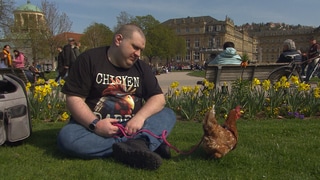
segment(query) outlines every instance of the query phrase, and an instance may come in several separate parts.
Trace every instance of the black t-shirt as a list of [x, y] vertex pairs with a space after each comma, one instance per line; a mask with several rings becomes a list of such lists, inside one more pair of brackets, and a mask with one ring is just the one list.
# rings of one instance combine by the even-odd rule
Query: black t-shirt
[[152, 96], [158, 94], [162, 94], [162, 91], [155, 76], [152, 72], [151, 68], [144, 62], [140, 60], [137, 61], [132, 68], [128, 69], [118, 68], [110, 63], [107, 57], [107, 53], [108, 47], [101, 47], [99, 48], [91, 49], [81, 54], [77, 59], [70, 72], [62, 89], [63, 93], [76, 96], [83, 97], [86, 99], [85, 101], [92, 111], [101, 119], [108, 117], [118, 119], [120, 122], [129, 120], [142, 106], [144, 100], [146, 100]]

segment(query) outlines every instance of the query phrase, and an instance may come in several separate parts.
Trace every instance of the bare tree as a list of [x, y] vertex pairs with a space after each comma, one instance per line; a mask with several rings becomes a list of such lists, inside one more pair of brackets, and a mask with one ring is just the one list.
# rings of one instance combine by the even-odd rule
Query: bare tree
[[61, 33], [70, 31], [72, 26], [72, 23], [66, 13], [60, 13], [55, 2], [48, 2], [47, 0], [43, 0], [41, 3], [41, 8], [45, 16], [48, 28], [50, 33], [54, 36]]
[[[49, 2], [47, 0], [43, 0], [40, 8], [42, 12], [44, 17], [36, 16], [29, 16], [23, 13], [24, 18], [24, 23], [19, 23], [11, 24], [14, 26], [10, 26], [10, 34], [9, 36], [14, 46], [25, 50], [29, 56], [30, 54], [33, 61], [39, 61], [46, 62], [51, 61], [50, 64], [53, 64], [56, 51], [56, 47], [60, 45], [66, 41], [55, 38], [57, 34], [59, 34], [63, 32], [70, 31], [72, 23], [69, 19], [67, 15], [59, 12], [55, 3]], [[7, 0], [11, 2], [13, 0]], [[12, 14], [12, 10], [10, 13]]]
[[2, 36], [6, 34], [9, 30], [9, 27], [12, 25], [13, 21], [12, 14], [14, 7], [14, 2], [11, 0], [0, 0], [0, 37], [2, 34]]
[[131, 15], [126, 12], [122, 11], [123, 12], [120, 12], [119, 16], [115, 17], [117, 18], [117, 24], [115, 28], [114, 26], [114, 32], [116, 32], [120, 27], [121, 26], [125, 24], [131, 23], [134, 19], [134, 16]]
[[64, 32], [68, 32], [71, 30], [72, 24], [72, 23], [66, 13], [60, 13], [55, 2], [49, 2], [46, 0], [42, 0], [41, 3], [41, 8], [44, 14], [46, 20], [47, 28], [48, 28], [45, 35], [45, 39], [46, 39], [48, 44], [51, 57], [52, 60], [54, 60], [54, 56], [56, 53], [56, 48], [64, 43], [64, 39], [59, 39], [55, 38], [55, 36]]

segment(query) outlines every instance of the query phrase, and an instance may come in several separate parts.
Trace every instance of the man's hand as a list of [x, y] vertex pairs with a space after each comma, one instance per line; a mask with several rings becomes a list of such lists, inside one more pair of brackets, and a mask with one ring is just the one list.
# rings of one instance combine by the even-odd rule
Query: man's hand
[[128, 121], [125, 127], [125, 132], [129, 135], [131, 135], [135, 133], [140, 130], [143, 126], [144, 124], [144, 120], [140, 119], [139, 118], [134, 116], [133, 118]]
[[105, 137], [111, 137], [117, 134], [119, 129], [118, 127], [113, 125], [113, 123], [117, 123], [118, 121], [119, 120], [108, 118], [107, 118], [100, 120], [96, 125], [96, 127], [94, 131], [96, 134]]

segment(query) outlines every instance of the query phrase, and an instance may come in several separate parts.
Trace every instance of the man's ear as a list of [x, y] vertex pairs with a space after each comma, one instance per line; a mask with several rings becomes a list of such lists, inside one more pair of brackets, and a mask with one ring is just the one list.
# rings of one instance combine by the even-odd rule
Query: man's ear
[[115, 37], [115, 43], [118, 47], [119, 46], [123, 39], [123, 36], [121, 34], [117, 34]]

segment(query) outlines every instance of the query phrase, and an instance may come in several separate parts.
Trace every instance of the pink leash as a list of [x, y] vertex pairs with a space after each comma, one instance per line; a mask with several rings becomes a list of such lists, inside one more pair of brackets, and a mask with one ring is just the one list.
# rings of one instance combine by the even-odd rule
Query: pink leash
[[168, 134], [167, 130], [163, 130], [161, 136], [156, 135], [150, 131], [148, 130], [143, 129], [138, 131], [135, 133], [131, 135], [127, 135], [125, 131], [125, 129], [123, 125], [118, 123], [116, 123], [113, 125], [118, 127], [120, 131], [119, 133], [128, 138], [132, 138], [139, 133], [144, 132], [145, 132], [158, 139], [162, 139], [164, 143], [172, 149], [176, 151], [176, 152], [181, 154], [188, 155], [192, 153], [199, 147], [203, 140], [203, 137], [201, 140], [198, 144], [189, 151], [187, 152], [182, 151], [177, 148], [169, 143], [166, 138], [167, 134]]

